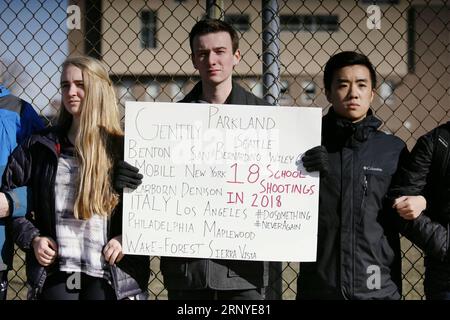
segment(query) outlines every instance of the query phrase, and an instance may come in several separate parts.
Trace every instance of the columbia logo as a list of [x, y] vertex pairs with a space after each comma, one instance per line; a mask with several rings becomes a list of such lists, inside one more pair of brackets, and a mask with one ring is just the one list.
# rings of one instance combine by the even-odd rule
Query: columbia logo
[[370, 166], [363, 166], [363, 169], [366, 171], [372, 171], [383, 172], [383, 169], [382, 168], [378, 168]]

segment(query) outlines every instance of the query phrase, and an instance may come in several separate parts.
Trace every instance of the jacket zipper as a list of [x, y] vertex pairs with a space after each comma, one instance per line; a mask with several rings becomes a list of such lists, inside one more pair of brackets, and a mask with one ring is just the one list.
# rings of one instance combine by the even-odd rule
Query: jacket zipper
[[[363, 220], [363, 212], [366, 196], [367, 198], [368, 192], [368, 182], [367, 177], [364, 173], [363, 177], [364, 177], [362, 186], [363, 190], [363, 193], [360, 208], [360, 213], [359, 211], [360, 216], [358, 220], [359, 221]], [[356, 239], [355, 226], [355, 221], [353, 221], [353, 241], [354, 239], [353, 248], [353, 287], [352, 294], [354, 297], [356, 285], [355, 284], [355, 276], [356, 278], [355, 269], [355, 260], [356, 246], [356, 242], [355, 237]]]
[[362, 210], [364, 206], [365, 200], [368, 194], [368, 182], [367, 177], [368, 176], [364, 175], [363, 188], [363, 196], [361, 204], [361, 210]]

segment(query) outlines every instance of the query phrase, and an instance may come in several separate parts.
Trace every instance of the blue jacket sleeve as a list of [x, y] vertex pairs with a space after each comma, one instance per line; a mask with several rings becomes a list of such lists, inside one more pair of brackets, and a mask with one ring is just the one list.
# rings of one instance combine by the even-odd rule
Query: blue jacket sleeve
[[[31, 104], [21, 99], [22, 105], [20, 116], [20, 125], [17, 129], [16, 137], [18, 146], [28, 137], [32, 134], [44, 128], [44, 124], [37, 113], [31, 105]], [[32, 210], [31, 199], [30, 192], [31, 194], [31, 189], [27, 187], [19, 187], [19, 188], [10, 190], [5, 192], [9, 198], [11, 205], [11, 216], [24, 216], [27, 212]]]
[[9, 198], [12, 206], [10, 209], [11, 215], [16, 217], [23, 216], [29, 211], [31, 211], [31, 201], [29, 196], [31, 192], [30, 188], [25, 186], [23, 187], [19, 187], [5, 192]]

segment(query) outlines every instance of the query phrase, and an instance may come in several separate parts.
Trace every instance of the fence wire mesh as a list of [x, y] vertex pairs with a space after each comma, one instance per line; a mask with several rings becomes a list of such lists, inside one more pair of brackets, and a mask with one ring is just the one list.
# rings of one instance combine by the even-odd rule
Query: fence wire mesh
[[[195, 0], [96, 0], [92, 1], [34, 0], [5, 0], [0, 3], [0, 81], [11, 89], [13, 93], [31, 102], [47, 122], [51, 123], [60, 105], [59, 80], [61, 63], [67, 56], [86, 54], [102, 59], [110, 69], [121, 106], [127, 100], [168, 102], [180, 100], [193, 86], [198, 79], [191, 62], [188, 35], [195, 22], [206, 16], [222, 18], [232, 23], [239, 32], [242, 60], [235, 70], [235, 78], [256, 95], [268, 98], [272, 91], [278, 93], [268, 101], [287, 106], [312, 106], [326, 109], [329, 105], [326, 99], [322, 82], [324, 64], [332, 54], [345, 50], [356, 50], [368, 55], [376, 68], [378, 75], [377, 93], [372, 106], [377, 116], [384, 121], [382, 129], [402, 138], [411, 149], [418, 137], [449, 119], [450, 6], [447, 0], [368, 1], [226, 0], [221, 1]], [[406, 239], [402, 239], [403, 269], [403, 295], [405, 299], [423, 299], [423, 257], [421, 252]], [[296, 291], [296, 277], [301, 270], [298, 263], [272, 264], [269, 298], [294, 299]], [[263, 65], [263, 54], [267, 47], [263, 45], [264, 13], [268, 14], [279, 29], [272, 30], [274, 38], [269, 47], [276, 52], [277, 73], [272, 75], [275, 81], [264, 82]], [[26, 299], [24, 256], [22, 251], [16, 250], [14, 270], [10, 272], [8, 299]], [[151, 257], [152, 275], [149, 284], [151, 299], [163, 299], [167, 297], [159, 267], [159, 257]]]

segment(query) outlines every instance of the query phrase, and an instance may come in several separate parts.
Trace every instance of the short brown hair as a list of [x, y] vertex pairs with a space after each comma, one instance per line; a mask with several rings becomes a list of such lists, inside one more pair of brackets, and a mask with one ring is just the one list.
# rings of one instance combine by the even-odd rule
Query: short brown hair
[[229, 24], [221, 20], [217, 19], [205, 19], [197, 22], [192, 29], [189, 36], [191, 51], [194, 55], [194, 50], [193, 46], [194, 38], [197, 36], [203, 35], [211, 33], [225, 32], [229, 33], [232, 43], [232, 49], [234, 54], [238, 50], [239, 46], [239, 38], [235, 29]]

